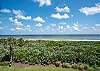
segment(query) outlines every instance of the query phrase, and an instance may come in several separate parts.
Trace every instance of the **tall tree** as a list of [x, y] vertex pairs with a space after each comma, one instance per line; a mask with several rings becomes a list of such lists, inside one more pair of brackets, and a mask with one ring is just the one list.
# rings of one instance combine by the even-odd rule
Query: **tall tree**
[[17, 44], [17, 42], [15, 38], [11, 37], [10, 37], [8, 38], [7, 39], [7, 43], [9, 47], [10, 53], [10, 60], [9, 67], [11, 67], [13, 62], [13, 56], [14, 52], [13, 51], [14, 48]]

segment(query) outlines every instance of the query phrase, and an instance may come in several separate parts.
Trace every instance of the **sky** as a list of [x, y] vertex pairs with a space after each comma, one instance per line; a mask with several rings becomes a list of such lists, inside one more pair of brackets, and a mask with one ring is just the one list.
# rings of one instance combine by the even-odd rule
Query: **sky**
[[28, 35], [45, 34], [100, 34], [100, 0], [0, 0], [0, 35]]

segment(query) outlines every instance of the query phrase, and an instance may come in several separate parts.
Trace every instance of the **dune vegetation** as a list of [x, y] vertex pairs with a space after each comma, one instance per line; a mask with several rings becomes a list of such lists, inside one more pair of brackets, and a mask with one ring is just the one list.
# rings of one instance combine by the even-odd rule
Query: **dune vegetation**
[[[17, 39], [13, 38], [9, 37], [11, 38], [1, 38], [0, 41], [0, 65], [3, 66], [7, 65], [8, 63], [4, 62], [6, 61], [10, 61], [14, 63], [20, 62], [24, 64], [28, 64], [33, 65], [37, 64], [38, 65], [50, 65], [52, 64], [56, 66], [57, 68], [56, 67], [53, 71], [63, 71], [67, 71], [66, 68], [83, 70], [90, 71], [100, 71], [100, 41], [57, 41], [41, 40], [25, 40], [21, 38]], [[5, 68], [6, 70], [9, 71], [8, 68], [6, 67], [7, 68], [0, 67], [0, 69], [4, 69], [4, 70], [4, 71], [6, 71]], [[29, 71], [39, 71], [39, 70], [35, 68], [37, 70], [35, 70], [31, 68]], [[52, 71], [52, 69], [52, 67], [50, 70], [47, 68], [49, 70], [42, 70], [44, 71]], [[16, 69], [16, 67], [14, 71], [20, 71], [21, 71], [21, 69], [17, 70]], [[58, 67], [62, 67], [62, 70], [59, 69]], [[13, 71], [13, 69], [12, 67], [10, 71], [12, 71]], [[70, 71], [76, 71], [74, 70], [67, 70]], [[26, 69], [22, 70], [23, 71]]]

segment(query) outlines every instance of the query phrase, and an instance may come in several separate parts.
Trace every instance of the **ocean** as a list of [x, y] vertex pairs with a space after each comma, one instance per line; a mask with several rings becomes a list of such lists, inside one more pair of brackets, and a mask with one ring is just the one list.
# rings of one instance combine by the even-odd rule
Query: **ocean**
[[97, 41], [100, 41], [100, 34], [74, 34], [72, 35], [0, 35], [0, 38], [8, 38], [9, 37], [20, 38], [32, 40], [84, 40], [82, 41], [88, 40], [93, 41], [91, 40], [95, 41], [93, 40]]

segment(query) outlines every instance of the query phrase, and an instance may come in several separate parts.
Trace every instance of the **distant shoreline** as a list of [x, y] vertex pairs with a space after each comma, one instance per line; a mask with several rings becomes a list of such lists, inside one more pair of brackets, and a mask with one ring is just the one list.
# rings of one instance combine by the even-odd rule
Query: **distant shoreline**
[[1, 36], [93, 36], [97, 35], [100, 36], [100, 34], [34, 34], [32, 35], [0, 35]]
[[17, 39], [22, 38], [25, 40], [35, 40], [33, 41], [38, 40], [52, 41], [100, 41], [100, 34], [69, 34], [67, 35], [0, 35], [0, 38], [4, 38], [13, 37]]
[[25, 40], [31, 40], [35, 41], [39, 40], [48, 41], [100, 41], [100, 40], [79, 40], [75, 39], [77, 40], [68, 39], [64, 40], [56, 39], [32, 39], [22, 38]]
[[[82, 39], [84, 40], [79, 39], [81, 40], [77, 39], [37, 39], [27, 38], [23, 38], [23, 40], [28, 40], [35, 41], [39, 40], [43, 41], [41, 40], [46, 41], [100, 41], [100, 40], [90, 40]], [[19, 37], [20, 38], [15, 38], [17, 39], [21, 38]], [[1, 38], [0, 37], [0, 39], [1, 39]]]

